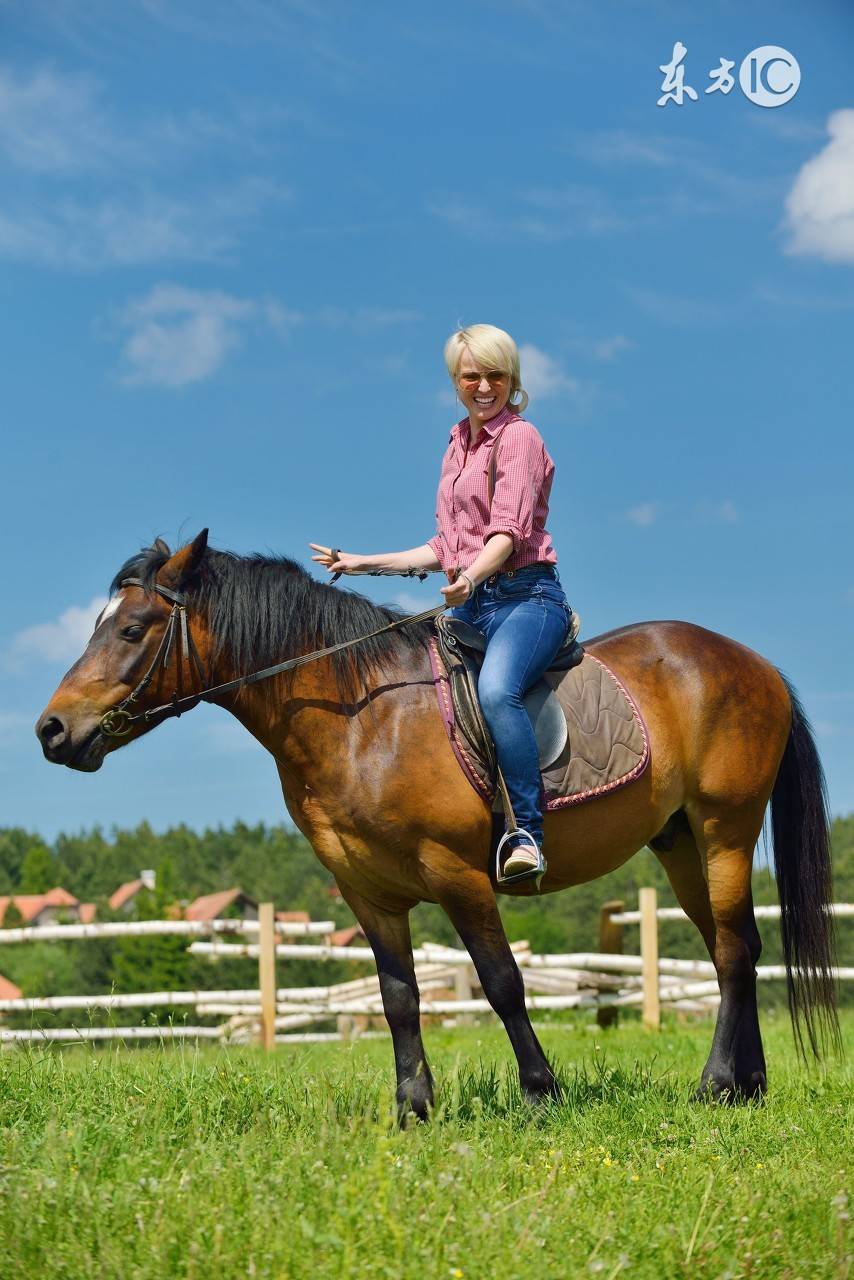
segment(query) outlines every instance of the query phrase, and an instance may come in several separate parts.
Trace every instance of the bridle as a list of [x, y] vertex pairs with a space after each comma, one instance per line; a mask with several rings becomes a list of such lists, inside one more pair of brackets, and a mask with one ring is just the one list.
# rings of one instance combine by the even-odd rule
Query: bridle
[[[153, 582], [149, 588], [172, 604], [171, 612], [162, 638], [150, 666], [134, 689], [116, 706], [106, 711], [99, 722], [101, 734], [109, 738], [124, 738], [139, 724], [149, 724], [156, 718], [160, 721], [176, 716], [218, 696], [264, 680], [278, 674], [329, 655], [396, 628], [438, 616], [447, 606], [443, 604], [421, 613], [406, 616], [364, 635], [284, 661], [273, 666], [209, 687], [203, 663], [188, 625], [186, 596]], [[174, 652], [176, 662], [175, 689], [169, 701], [148, 710], [134, 712], [130, 710], [156, 677], [161, 680], [169, 667]], [[183, 670], [185, 653], [190, 661], [191, 685], [198, 683], [196, 691], [185, 694]], [[119, 583], [119, 590], [131, 586], [147, 587], [140, 578], [126, 578]]]
[[[147, 723], [157, 714], [180, 716], [191, 702], [194, 707], [202, 699], [207, 681], [203, 663], [188, 625], [186, 597], [158, 584], [152, 584], [153, 590], [173, 605], [161, 641], [149, 667], [134, 689], [116, 707], [109, 709], [100, 719], [100, 731], [107, 737], [115, 738], [125, 736], [131, 732], [135, 724], [141, 721]], [[174, 649], [176, 655], [175, 672], [176, 685], [171, 701], [160, 707], [134, 714], [127, 709], [137, 702], [156, 676], [161, 677], [168, 669]], [[184, 653], [189, 657], [192, 684], [198, 678], [199, 688], [198, 692], [185, 697], [183, 686]], [[127, 578], [118, 585], [120, 589], [130, 586], [146, 587], [140, 578]]]

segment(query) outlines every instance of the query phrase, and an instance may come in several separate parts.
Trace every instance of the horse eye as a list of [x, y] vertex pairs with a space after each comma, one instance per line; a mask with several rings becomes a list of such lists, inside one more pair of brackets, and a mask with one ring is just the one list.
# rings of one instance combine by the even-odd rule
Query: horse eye
[[123, 628], [120, 634], [122, 638], [130, 641], [134, 641], [140, 639], [144, 633], [146, 628], [138, 624], [132, 625]]

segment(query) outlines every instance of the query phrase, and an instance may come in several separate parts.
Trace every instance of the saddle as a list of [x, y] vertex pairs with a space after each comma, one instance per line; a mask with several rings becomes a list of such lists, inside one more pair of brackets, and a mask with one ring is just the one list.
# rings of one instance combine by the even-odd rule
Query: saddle
[[[586, 652], [579, 640], [580, 619], [573, 613], [565, 639], [546, 674], [525, 694], [524, 703], [537, 741], [545, 810], [557, 809], [602, 795], [635, 779], [649, 765], [649, 736], [636, 704], [616, 675], [598, 658]], [[486, 646], [486, 637], [468, 622], [442, 614], [435, 619], [435, 633], [429, 645], [438, 702], [449, 741], [470, 784], [500, 813], [503, 807], [497, 784], [497, 765], [494, 745], [481, 710], [476, 688]]]
[[[477, 693], [478, 677], [486, 648], [486, 637], [475, 627], [461, 619], [440, 615], [435, 621], [440, 650], [449, 678], [456, 720], [463, 735], [473, 750], [483, 753], [489, 764], [491, 774], [495, 772], [495, 751], [489, 730], [483, 717]], [[567, 725], [557, 699], [542, 677], [525, 695], [524, 704], [534, 729], [541, 768], [551, 763], [561, 752], [567, 740]], [[567, 671], [582, 661], [585, 651], [577, 639], [581, 620], [573, 613], [566, 637], [549, 670], [554, 671]]]

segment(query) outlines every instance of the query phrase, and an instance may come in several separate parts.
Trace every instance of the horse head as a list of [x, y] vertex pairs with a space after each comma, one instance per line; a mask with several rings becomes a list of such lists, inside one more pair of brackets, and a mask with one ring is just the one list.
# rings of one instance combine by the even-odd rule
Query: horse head
[[143, 714], [164, 701], [167, 685], [178, 693], [202, 691], [202, 669], [207, 662], [211, 643], [202, 619], [194, 617], [191, 634], [183, 610], [184, 593], [196, 575], [207, 548], [207, 528], [173, 554], [163, 540], [125, 563], [112, 584], [110, 600], [96, 621], [94, 631], [82, 655], [67, 672], [34, 727], [47, 760], [82, 772], [97, 772], [108, 753], [142, 736], [160, 721], [155, 718], [148, 722]]

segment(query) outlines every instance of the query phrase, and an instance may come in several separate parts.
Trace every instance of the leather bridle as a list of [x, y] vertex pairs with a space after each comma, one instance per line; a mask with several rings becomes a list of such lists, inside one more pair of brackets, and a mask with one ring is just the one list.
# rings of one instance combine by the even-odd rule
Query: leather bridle
[[[186, 596], [155, 583], [150, 588], [173, 605], [163, 636], [149, 668], [136, 686], [117, 706], [106, 711], [100, 721], [100, 731], [107, 738], [127, 737], [138, 724], [149, 724], [156, 718], [163, 720], [176, 716], [218, 696], [264, 680], [402, 626], [436, 617], [447, 608], [444, 604], [423, 612], [398, 619], [365, 635], [299, 656], [261, 670], [207, 688], [204, 666], [188, 624]], [[169, 701], [148, 710], [131, 712], [128, 708], [137, 702], [156, 676], [160, 679], [168, 669], [174, 651], [176, 662], [175, 689]], [[184, 695], [183, 667], [185, 654], [189, 657], [192, 685], [198, 680], [199, 689]], [[132, 585], [147, 588], [139, 578], [126, 578], [119, 585], [119, 590]]]
[[[161, 641], [148, 669], [133, 690], [116, 707], [109, 709], [100, 719], [100, 731], [107, 737], [123, 737], [130, 733], [137, 722], [147, 722], [158, 713], [180, 716], [190, 702], [195, 706], [200, 701], [207, 681], [202, 661], [188, 625], [186, 596], [154, 583], [152, 589], [173, 605]], [[168, 669], [174, 649], [176, 657], [175, 668], [175, 690], [169, 703], [154, 709], [133, 714], [127, 708], [137, 702], [156, 676], [161, 677]], [[183, 679], [184, 654], [189, 656], [192, 683], [198, 677], [199, 692], [184, 697]], [[130, 586], [146, 587], [139, 578], [127, 578], [120, 583], [120, 589]]]

